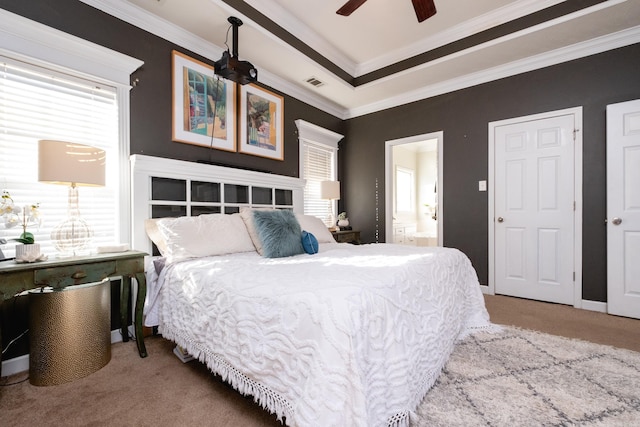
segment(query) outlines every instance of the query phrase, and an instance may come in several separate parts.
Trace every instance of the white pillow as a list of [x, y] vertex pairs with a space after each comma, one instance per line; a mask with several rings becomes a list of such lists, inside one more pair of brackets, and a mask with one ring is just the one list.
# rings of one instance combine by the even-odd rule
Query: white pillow
[[153, 219], [145, 219], [145, 230], [148, 236], [156, 246], [161, 255], [165, 257], [165, 253], [167, 250], [166, 245], [166, 241], [158, 228], [157, 222], [162, 218], [157, 218]]
[[307, 231], [315, 236], [319, 243], [335, 243], [335, 240], [332, 235], [328, 228], [322, 221], [320, 218], [314, 216], [301, 214], [296, 214], [296, 217], [303, 231]]
[[[165, 250], [163, 254], [169, 263], [190, 258], [256, 251], [243, 220], [238, 214], [205, 214], [193, 217], [162, 218], [154, 222], [165, 243]], [[159, 248], [158, 243], [154, 241]]]

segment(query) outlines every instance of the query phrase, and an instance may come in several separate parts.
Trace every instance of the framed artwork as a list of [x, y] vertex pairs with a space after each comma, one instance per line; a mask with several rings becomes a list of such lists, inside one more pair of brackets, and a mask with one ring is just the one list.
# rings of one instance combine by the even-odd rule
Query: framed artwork
[[240, 120], [240, 152], [280, 160], [284, 160], [283, 141], [283, 120], [284, 98], [252, 84], [241, 85]]
[[172, 51], [173, 111], [173, 127], [172, 137], [174, 141], [204, 146], [229, 151], [236, 151], [236, 137], [235, 84], [214, 74], [214, 67], [189, 57], [177, 51]]

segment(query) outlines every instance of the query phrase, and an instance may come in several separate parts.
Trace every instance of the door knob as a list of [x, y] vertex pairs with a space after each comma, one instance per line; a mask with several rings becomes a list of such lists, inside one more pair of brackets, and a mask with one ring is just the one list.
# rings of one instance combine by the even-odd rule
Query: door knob
[[504, 221], [504, 218], [502, 217], [498, 217], [497, 220], [500, 224], [501, 223]]
[[616, 225], [620, 225], [622, 223], [622, 219], [617, 217], [614, 217], [612, 220], [612, 224]]

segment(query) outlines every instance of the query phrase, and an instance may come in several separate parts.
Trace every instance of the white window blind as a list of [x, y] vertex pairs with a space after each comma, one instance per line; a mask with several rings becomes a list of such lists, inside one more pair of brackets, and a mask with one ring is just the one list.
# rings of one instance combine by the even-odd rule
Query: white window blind
[[[60, 73], [0, 56], [0, 190], [8, 190], [17, 206], [39, 203], [43, 222], [39, 229], [31, 224], [26, 230], [34, 234], [36, 243], [41, 245], [42, 252], [50, 256], [56, 254], [49, 236], [54, 227], [67, 217], [68, 186], [38, 183], [38, 139], [59, 140], [80, 143], [103, 149], [106, 153], [106, 185], [102, 187], [79, 187], [79, 206], [81, 215], [92, 227], [94, 234], [91, 247], [119, 242], [119, 196], [118, 113], [117, 92], [115, 88]], [[6, 229], [0, 218], [0, 237], [10, 239], [18, 237], [23, 231], [20, 227]], [[15, 245], [10, 241], [1, 247], [6, 256], [13, 256]]]
[[304, 192], [304, 210], [305, 214], [316, 216], [322, 219], [328, 226], [332, 226], [331, 222], [332, 214], [332, 201], [320, 198], [320, 185], [321, 181], [330, 180], [336, 180], [335, 164], [336, 164], [337, 149], [321, 144], [316, 144], [305, 141], [302, 141], [302, 177], [306, 180], [306, 184]]

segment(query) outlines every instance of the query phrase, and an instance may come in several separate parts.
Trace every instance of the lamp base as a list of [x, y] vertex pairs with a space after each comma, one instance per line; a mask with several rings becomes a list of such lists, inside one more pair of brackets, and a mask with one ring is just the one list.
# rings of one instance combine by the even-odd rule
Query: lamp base
[[78, 203], [79, 198], [78, 189], [74, 183], [69, 187], [68, 198], [68, 218], [54, 228], [51, 234], [51, 238], [56, 249], [64, 255], [76, 255], [88, 245], [93, 235], [93, 231], [87, 222], [81, 218]]
[[60, 252], [74, 255], [85, 248], [90, 241], [93, 234], [92, 229], [85, 220], [79, 217], [72, 217], [67, 219], [55, 227], [51, 234], [51, 237], [55, 248]]

